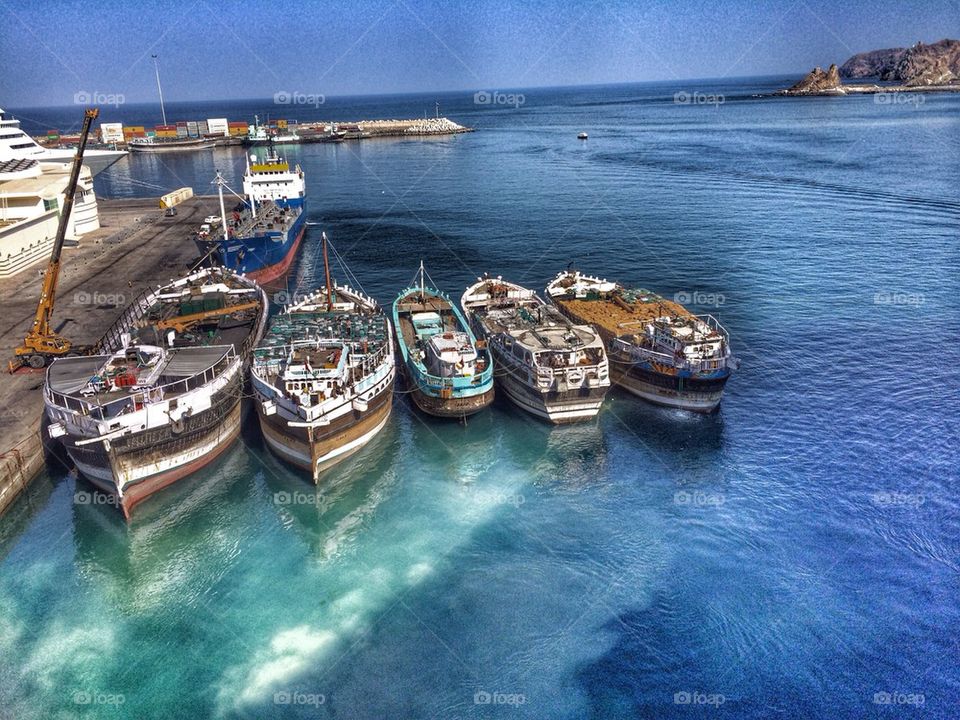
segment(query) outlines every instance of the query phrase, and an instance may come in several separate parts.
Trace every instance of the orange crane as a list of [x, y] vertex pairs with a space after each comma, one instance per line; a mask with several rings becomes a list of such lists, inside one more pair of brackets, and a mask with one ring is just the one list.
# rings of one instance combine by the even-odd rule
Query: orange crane
[[204, 321], [233, 313], [251, 309], [259, 308], [259, 302], [248, 302], [222, 308], [184, 315], [176, 316], [157, 322], [155, 327], [160, 330], [172, 329], [179, 333], [183, 333], [193, 326]]
[[43, 284], [32, 328], [26, 336], [21, 346], [15, 348], [15, 358], [9, 365], [11, 373], [26, 363], [39, 370], [52, 360], [78, 351], [69, 340], [55, 332], [50, 325], [56, 296], [57, 284], [61, 267], [61, 255], [81, 169], [83, 155], [92, 122], [100, 115], [97, 108], [86, 109], [76, 154], [73, 163], [60, 214], [57, 232], [48, 266], [43, 278]]

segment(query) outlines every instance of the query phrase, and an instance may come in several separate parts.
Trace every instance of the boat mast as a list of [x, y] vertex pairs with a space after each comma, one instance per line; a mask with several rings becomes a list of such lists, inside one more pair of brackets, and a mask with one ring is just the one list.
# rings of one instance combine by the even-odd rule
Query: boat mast
[[331, 281], [327, 250], [327, 238], [325, 232], [322, 232], [322, 246], [326, 285], [327, 307], [328, 312], [332, 312], [332, 292]]
[[223, 188], [225, 181], [220, 171], [218, 169], [216, 178], [214, 182], [217, 184], [218, 188], [221, 217], [222, 226], [224, 237], [224, 241], [228, 239], [228, 232], [223, 193]]
[[[248, 194], [248, 198], [250, 205], [252, 218], [255, 217], [257, 211], [256, 206], [256, 202], [254, 198], [253, 191], [254, 186], [251, 178], [250, 185], [251, 190]], [[251, 171], [250, 162], [252, 159], [255, 163], [258, 157], [254, 154], [250, 154], [247, 158], [246, 169], [246, 174], [249, 178], [252, 174]]]
[[425, 274], [424, 265], [422, 259], [420, 261], [420, 269], [421, 289], [421, 303], [425, 303]]
[[165, 113], [163, 98], [158, 66], [158, 55], [154, 54], [152, 57], [154, 62], [157, 85], [160, 101], [163, 125], [166, 126], [167, 124]]

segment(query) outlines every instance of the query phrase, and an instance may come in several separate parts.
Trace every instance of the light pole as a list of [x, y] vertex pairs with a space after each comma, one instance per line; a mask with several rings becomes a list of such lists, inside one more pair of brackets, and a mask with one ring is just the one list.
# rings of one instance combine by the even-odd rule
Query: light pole
[[164, 107], [162, 91], [157, 60], [158, 56], [154, 54], [152, 56], [155, 67], [155, 71], [160, 101], [163, 125], [166, 126], [167, 124]]

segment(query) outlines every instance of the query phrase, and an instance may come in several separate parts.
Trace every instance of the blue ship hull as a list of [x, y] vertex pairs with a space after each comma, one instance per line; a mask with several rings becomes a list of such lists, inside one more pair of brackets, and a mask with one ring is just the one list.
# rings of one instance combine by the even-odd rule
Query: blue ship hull
[[[300, 211], [288, 230], [268, 231], [260, 234], [244, 237], [232, 237], [227, 240], [214, 241], [211, 256], [217, 264], [248, 276], [262, 284], [276, 279], [286, 274], [296, 255], [304, 233], [306, 224], [306, 214], [302, 201], [294, 200], [284, 205], [291, 208], [299, 208]], [[197, 241], [202, 253], [211, 252], [211, 243], [207, 241]]]

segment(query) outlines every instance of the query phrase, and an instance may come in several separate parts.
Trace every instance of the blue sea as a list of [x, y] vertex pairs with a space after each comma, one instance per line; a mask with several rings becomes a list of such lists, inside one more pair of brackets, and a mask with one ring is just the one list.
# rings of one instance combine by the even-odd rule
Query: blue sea
[[[333, 99], [315, 107], [277, 107], [272, 101], [167, 105], [171, 119], [297, 117], [300, 121], [420, 116], [439, 112], [477, 132], [429, 139], [400, 138], [282, 148], [306, 173], [311, 226], [285, 296], [320, 284], [319, 235], [322, 228], [365, 290], [387, 304], [424, 263], [435, 283], [455, 297], [484, 271], [539, 289], [568, 265], [677, 298], [724, 323], [740, 363], [718, 412], [707, 417], [654, 407], [613, 391], [596, 421], [553, 429], [500, 400], [464, 424], [428, 420], [400, 394], [382, 435], [315, 487], [266, 451], [251, 415], [243, 441], [210, 467], [140, 505], [130, 525], [64, 468], [52, 467], [0, 522], [0, 716], [19, 720], [61, 718], [951, 718], [960, 717], [960, 242], [960, 96], [947, 94], [801, 99], [770, 97], [789, 77], [591, 87]], [[205, 194], [218, 168], [239, 192], [245, 151], [229, 147], [195, 155], [125, 158], [95, 179], [100, 197], [154, 196], [186, 184]], [[77, 108], [15, 111], [33, 132], [78, 125]], [[158, 123], [157, 108], [120, 106], [103, 119]]]

